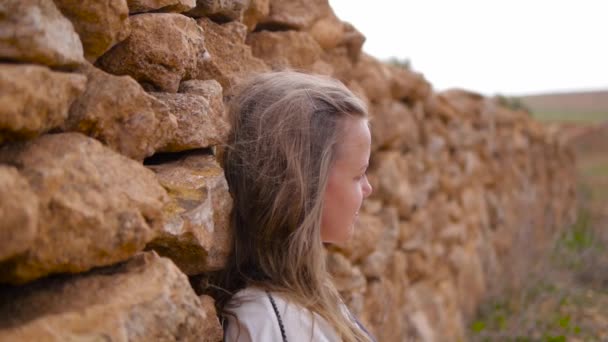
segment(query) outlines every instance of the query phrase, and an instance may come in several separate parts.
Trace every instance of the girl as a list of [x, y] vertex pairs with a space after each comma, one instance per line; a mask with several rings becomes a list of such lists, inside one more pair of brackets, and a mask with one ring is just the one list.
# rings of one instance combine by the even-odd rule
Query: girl
[[233, 128], [223, 159], [226, 176], [235, 204], [230, 219], [234, 234], [231, 258], [225, 268], [212, 279], [216, 304], [225, 321], [225, 341], [374, 341], [344, 305], [326, 269], [324, 243], [344, 243], [350, 238], [363, 200], [373, 191], [365, 175], [370, 156], [371, 140], [365, 104], [340, 82], [329, 78], [287, 71], [262, 74], [241, 85], [236, 91], [229, 108]]

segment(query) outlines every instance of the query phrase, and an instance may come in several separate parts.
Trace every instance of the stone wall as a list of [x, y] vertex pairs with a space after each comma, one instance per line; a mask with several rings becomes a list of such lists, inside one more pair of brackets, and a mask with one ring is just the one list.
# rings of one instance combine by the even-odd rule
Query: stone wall
[[335, 76], [368, 102], [372, 116], [373, 151], [369, 176], [375, 191], [365, 205], [353, 240], [348, 245], [328, 249], [329, 266], [349, 306], [380, 340], [456, 341], [464, 337], [464, 326], [483, 297], [507, 287], [517, 287], [556, 233], [574, 218], [573, 157], [555, 133], [546, 129], [523, 112], [512, 111], [481, 95], [459, 90], [436, 93], [420, 73], [381, 62], [360, 51], [366, 38], [351, 25], [337, 19], [326, 0], [4, 0], [0, 5], [0, 283], [0, 341], [103, 339], [117, 341], [183, 340], [220, 341], [222, 335], [211, 297], [195, 294], [197, 275], [221, 268], [227, 257], [230, 234], [226, 223], [231, 204], [224, 175], [215, 157], [216, 147], [229, 133], [223, 101], [232, 86], [251, 73], [290, 68]]

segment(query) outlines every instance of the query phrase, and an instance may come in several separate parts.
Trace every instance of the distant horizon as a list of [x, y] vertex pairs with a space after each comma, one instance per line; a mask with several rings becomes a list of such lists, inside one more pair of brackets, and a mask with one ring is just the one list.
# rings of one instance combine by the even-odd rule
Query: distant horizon
[[413, 70], [422, 73], [435, 89], [440, 91], [452, 88], [460, 88], [491, 96], [498, 94], [512, 97], [542, 94], [596, 91], [608, 90], [608, 48], [600, 47], [608, 28], [608, 21], [603, 18], [608, 11], [608, 2], [589, 0], [565, 0], [557, 2], [546, 0], [527, 1], [523, 0], [500, 1], [462, 0], [457, 2], [442, 0], [411, 0], [406, 3], [387, 0], [377, 0], [372, 3], [341, 0], [328, 0], [338, 18], [353, 24], [366, 38], [363, 51], [383, 61], [392, 58], [410, 61]]

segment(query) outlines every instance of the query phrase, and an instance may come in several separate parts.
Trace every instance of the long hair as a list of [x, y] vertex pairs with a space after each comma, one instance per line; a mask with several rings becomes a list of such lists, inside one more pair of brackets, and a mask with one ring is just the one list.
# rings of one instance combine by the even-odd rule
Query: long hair
[[340, 82], [327, 77], [309, 75], [290, 71], [282, 71], [258, 75], [240, 85], [234, 92], [228, 107], [232, 128], [222, 160], [234, 205], [231, 215], [231, 224], [233, 231], [232, 254], [225, 268], [211, 277], [212, 291], [219, 313], [230, 314], [227, 304], [235, 292], [248, 286], [254, 286], [278, 293], [324, 318], [333, 326], [340, 337], [346, 341], [368, 341], [367, 337], [352, 321], [345, 317], [340, 308], [341, 299], [326, 269], [325, 252], [320, 233], [324, 194], [330, 168], [334, 162], [342, 133], [344, 120], [352, 117], [367, 119], [366, 105]]

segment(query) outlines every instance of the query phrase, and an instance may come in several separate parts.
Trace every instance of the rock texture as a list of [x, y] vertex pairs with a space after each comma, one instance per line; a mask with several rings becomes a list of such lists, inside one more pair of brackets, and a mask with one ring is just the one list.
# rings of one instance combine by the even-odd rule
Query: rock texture
[[97, 60], [97, 65], [107, 72], [118, 75], [128, 75], [134, 78], [148, 89], [154, 89], [169, 92], [177, 92], [181, 80], [192, 78], [199, 63], [206, 58], [203, 32], [193, 19], [174, 13], [145, 13], [130, 17], [131, 35], [124, 41], [117, 45]]
[[155, 11], [170, 12], [184, 12], [190, 10], [196, 6], [196, 0], [127, 0], [128, 7], [129, 13], [134, 14], [145, 12]]
[[150, 170], [104, 147], [98, 141], [76, 133], [64, 133], [44, 136], [26, 143], [7, 146], [0, 151], [0, 162], [13, 164], [28, 182], [39, 201], [38, 232], [26, 252], [1, 266], [1, 280], [5, 282], [22, 283], [53, 273], [68, 272], [72, 273], [85, 271], [93, 267], [107, 265], [127, 259], [158, 234], [161, 223], [161, 210], [168, 197]]
[[194, 17], [208, 17], [219, 22], [224, 22], [241, 19], [245, 10], [247, 9], [250, 3], [250, 0], [196, 0], [196, 7], [185, 14]]
[[125, 0], [53, 0], [61, 11], [72, 23], [82, 42], [85, 57], [88, 61], [93, 62], [114, 45], [123, 40], [129, 35], [128, 8]]
[[[164, 151], [174, 152], [214, 146], [224, 142], [227, 137], [229, 130], [227, 119], [222, 110], [224, 108], [214, 108], [208, 99], [202, 96], [194, 94], [153, 93], [155, 97], [168, 106], [169, 110], [177, 119], [178, 127], [173, 137], [169, 139], [162, 149]], [[216, 99], [210, 98], [213, 101], [217, 101], [217, 97], [222, 94], [213, 94]]]
[[165, 214], [167, 218], [161, 235], [150, 243], [148, 247], [156, 250], [159, 254], [170, 257], [180, 268], [186, 274], [195, 275], [210, 271], [221, 269], [225, 263], [230, 251], [230, 241], [231, 235], [228, 225], [228, 220], [232, 205], [232, 201], [223, 171], [211, 155], [193, 154], [178, 161], [150, 167], [156, 172], [160, 182], [172, 198], [171, 204], [167, 206]]
[[177, 130], [177, 120], [166, 105], [149, 94], [134, 80], [127, 76], [115, 76], [88, 65], [83, 71], [88, 77], [86, 90], [71, 106], [68, 120], [63, 124], [63, 131], [78, 131], [99, 140], [116, 151], [122, 154], [137, 160], [141, 160], [153, 154], [172, 140]]
[[229, 23], [224, 25], [220, 25], [206, 18], [200, 18], [197, 23], [203, 28], [205, 35], [205, 41], [210, 57], [201, 64], [199, 64], [196, 79], [216, 79], [226, 91], [252, 73], [268, 71], [270, 70], [266, 64], [260, 59], [253, 57], [251, 51], [251, 47], [245, 44], [246, 28], [243, 24], [237, 23]]
[[51, 0], [5, 0], [0, 5], [0, 59], [19, 62], [36, 63], [59, 68], [72, 68], [84, 62], [83, 49], [82, 44], [71, 22], [64, 17]]
[[[345, 302], [379, 341], [461, 341], [480, 302], [488, 296], [519, 288], [526, 280], [530, 260], [540, 260], [550, 243], [575, 219], [575, 168], [573, 155], [558, 132], [534, 121], [527, 112], [504, 107], [504, 103], [459, 88], [437, 93], [420, 72], [378, 60], [362, 52], [365, 35], [335, 15], [326, 0], [18, 0], [0, 1], [0, 284], [0, 340], [220, 341], [222, 337], [211, 298], [195, 296], [190, 285], [199, 288], [214, 270], [222, 268], [230, 251], [228, 220], [231, 202], [222, 170], [217, 163], [229, 129], [224, 101], [231, 98], [233, 87], [252, 74], [279, 69], [297, 69], [336, 77], [368, 105], [373, 143], [368, 177], [375, 191], [362, 208], [352, 241], [327, 248], [328, 267]], [[134, 257], [140, 250], [153, 250], [173, 261], [149, 253]]]
[[136, 256], [124, 264], [98, 270], [72, 278], [65, 277], [43, 280], [25, 287], [9, 289], [0, 294], [0, 341], [64, 341], [68, 340], [153, 341], [202, 341], [215, 342], [221, 340], [222, 330], [214, 311], [213, 302], [206, 298], [199, 299], [190, 286], [188, 280], [170, 260], [160, 257], [153, 253], [144, 253]]
[[38, 199], [25, 178], [19, 174], [16, 168], [4, 165], [0, 165], [0, 262], [15, 256], [26, 251], [36, 236], [38, 229]]
[[69, 109], [74, 100], [85, 90], [86, 77], [82, 75], [52, 71], [46, 67], [37, 65], [15, 64], [0, 64], [0, 143], [12, 140], [31, 138], [62, 125], [67, 118]]

